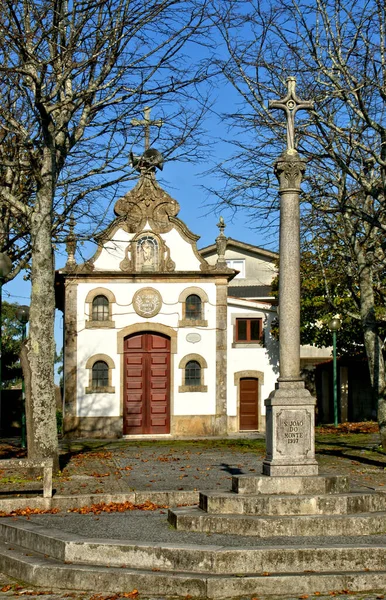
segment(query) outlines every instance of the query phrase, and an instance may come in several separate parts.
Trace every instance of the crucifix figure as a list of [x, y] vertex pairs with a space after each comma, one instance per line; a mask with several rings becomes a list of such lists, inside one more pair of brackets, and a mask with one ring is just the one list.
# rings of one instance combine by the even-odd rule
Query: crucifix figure
[[145, 131], [145, 151], [150, 148], [150, 127], [153, 125], [159, 127], [161, 127], [164, 121], [161, 119], [151, 121], [150, 116], [151, 108], [147, 106], [144, 109], [144, 119], [141, 120], [137, 119], [132, 119], [130, 123], [134, 126], [143, 126]]
[[296, 153], [294, 139], [294, 121], [295, 115], [298, 110], [311, 109], [315, 106], [313, 101], [302, 101], [296, 94], [295, 88], [296, 88], [296, 77], [287, 77], [287, 87], [288, 91], [286, 96], [279, 100], [269, 101], [268, 108], [277, 108], [285, 111], [287, 119], [287, 153], [292, 154]]

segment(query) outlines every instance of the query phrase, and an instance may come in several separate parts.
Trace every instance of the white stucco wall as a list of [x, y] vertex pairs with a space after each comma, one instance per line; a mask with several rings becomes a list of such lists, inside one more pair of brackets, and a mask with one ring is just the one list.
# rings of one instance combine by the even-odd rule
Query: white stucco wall
[[[192, 246], [189, 242], [184, 239], [175, 228], [170, 231], [160, 235], [169, 249], [171, 259], [176, 263], [175, 271], [199, 271], [201, 263], [194, 253]], [[109, 241], [105, 243], [98, 257], [94, 263], [94, 269], [99, 270], [120, 271], [120, 263], [125, 257], [125, 251], [129, 243], [136, 234], [128, 233], [120, 228], [115, 233]], [[150, 227], [147, 227], [142, 231], [151, 233]]]
[[127, 232], [120, 228], [115, 233], [109, 241], [104, 244], [100, 254], [94, 263], [94, 269], [99, 270], [119, 271], [121, 270], [119, 265], [125, 256], [125, 249], [127, 248], [128, 244], [135, 235]]
[[[261, 414], [265, 414], [264, 401], [274, 388], [278, 375], [278, 344], [270, 335], [271, 322], [276, 315], [276, 310], [267, 305], [251, 302], [241, 302], [237, 305], [237, 300], [228, 300], [228, 363], [227, 384], [228, 392], [227, 397], [228, 415], [237, 416], [238, 392], [234, 379], [234, 374], [240, 371], [251, 370], [259, 371], [264, 373], [264, 384], [262, 385], [260, 402]], [[231, 347], [234, 342], [234, 321], [238, 317], [262, 318], [264, 331], [264, 347], [255, 345]]]
[[[177, 353], [173, 355], [174, 373], [172, 373], [172, 389], [171, 410], [174, 415], [186, 415], [213, 414], [215, 408], [216, 322], [216, 285], [210, 282], [194, 283], [194, 287], [202, 289], [209, 297], [205, 305], [204, 319], [208, 322], [208, 327], [178, 327], [178, 322], [182, 317], [182, 305], [179, 301], [180, 294], [187, 288], [192, 286], [188, 283], [156, 283], [152, 284], [116, 282], [102, 283], [95, 282], [89, 283], [79, 283], [77, 301], [78, 317], [77, 357], [78, 361], [77, 396], [78, 414], [82, 416], [120, 416], [121, 355], [117, 351], [117, 334], [125, 327], [136, 324], [148, 323], [150, 331], [153, 322], [173, 328], [177, 333]], [[98, 286], [110, 291], [114, 294], [116, 302], [112, 307], [112, 318], [116, 328], [86, 329], [86, 321], [88, 317], [88, 304], [86, 300], [87, 294]], [[86, 367], [87, 360], [96, 354], [105, 354], [111, 358], [115, 366], [112, 373], [113, 379], [112, 384], [115, 388], [115, 393], [105, 393], [85, 394], [85, 387], [89, 385], [89, 371]], [[182, 358], [191, 353], [202, 355], [208, 366], [204, 371], [204, 384], [208, 386], [207, 393], [179, 393], [178, 388], [182, 383], [182, 370], [178, 367]], [[158, 315], [149, 319], [142, 318], [133, 310], [132, 299], [135, 292], [143, 287], [152, 287], [158, 290], [162, 297], [163, 304]], [[202, 339], [196, 343], [187, 342], [186, 336], [193, 332], [199, 333]]]

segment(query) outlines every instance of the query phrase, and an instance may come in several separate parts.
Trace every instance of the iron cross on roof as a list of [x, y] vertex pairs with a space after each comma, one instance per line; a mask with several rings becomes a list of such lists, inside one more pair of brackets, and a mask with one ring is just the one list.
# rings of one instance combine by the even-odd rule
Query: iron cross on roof
[[145, 133], [145, 151], [150, 148], [150, 127], [153, 125], [159, 127], [161, 127], [164, 121], [161, 119], [151, 121], [150, 116], [151, 108], [147, 106], [144, 109], [144, 119], [141, 120], [137, 119], [132, 119], [130, 123], [134, 126], [143, 126]]
[[313, 109], [314, 105], [314, 101], [302, 101], [296, 94], [295, 88], [296, 88], [296, 77], [287, 77], [287, 87], [288, 91], [286, 96], [282, 99], [269, 101], [268, 106], [270, 109], [277, 108], [285, 111], [287, 119], [287, 152], [291, 154], [295, 153], [294, 132], [294, 120], [296, 112], [299, 110]]

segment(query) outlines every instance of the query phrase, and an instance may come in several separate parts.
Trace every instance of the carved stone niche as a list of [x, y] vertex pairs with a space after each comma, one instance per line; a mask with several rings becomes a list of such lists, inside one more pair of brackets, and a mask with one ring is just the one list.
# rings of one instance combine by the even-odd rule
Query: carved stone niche
[[151, 232], [141, 232], [134, 237], [125, 251], [125, 258], [120, 264], [121, 270], [127, 272], [135, 272], [139, 273], [146, 272], [171, 272], [175, 270], [175, 264], [170, 257], [170, 250], [161, 237]]

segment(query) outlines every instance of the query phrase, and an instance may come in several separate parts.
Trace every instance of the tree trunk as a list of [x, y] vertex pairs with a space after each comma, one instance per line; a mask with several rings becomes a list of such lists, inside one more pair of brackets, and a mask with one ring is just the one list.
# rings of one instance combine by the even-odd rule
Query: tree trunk
[[31, 393], [31, 371], [28, 358], [28, 340], [23, 340], [20, 352], [20, 361], [23, 375], [25, 394], [25, 404], [26, 426], [28, 458], [33, 458], [33, 429], [32, 416]]
[[33, 437], [30, 441], [31, 447], [31, 458], [54, 458], [54, 470], [58, 470], [58, 448], [54, 378], [54, 361], [55, 353], [54, 330], [55, 297], [54, 292], [54, 265], [52, 241], [52, 211], [54, 184], [54, 173], [52, 156], [50, 150], [46, 149], [43, 163], [42, 176], [42, 183], [37, 191], [36, 208], [31, 218], [32, 260], [31, 278], [32, 282], [28, 357], [31, 370], [31, 396]]
[[373, 288], [373, 274], [371, 265], [366, 264], [363, 255], [358, 257], [362, 325], [364, 334], [364, 343], [369, 367], [370, 377], [373, 393], [377, 406], [377, 417], [379, 428], [382, 447], [386, 451], [386, 396], [385, 373], [385, 366], [382, 351], [382, 342], [379, 337], [375, 309], [375, 302]]

